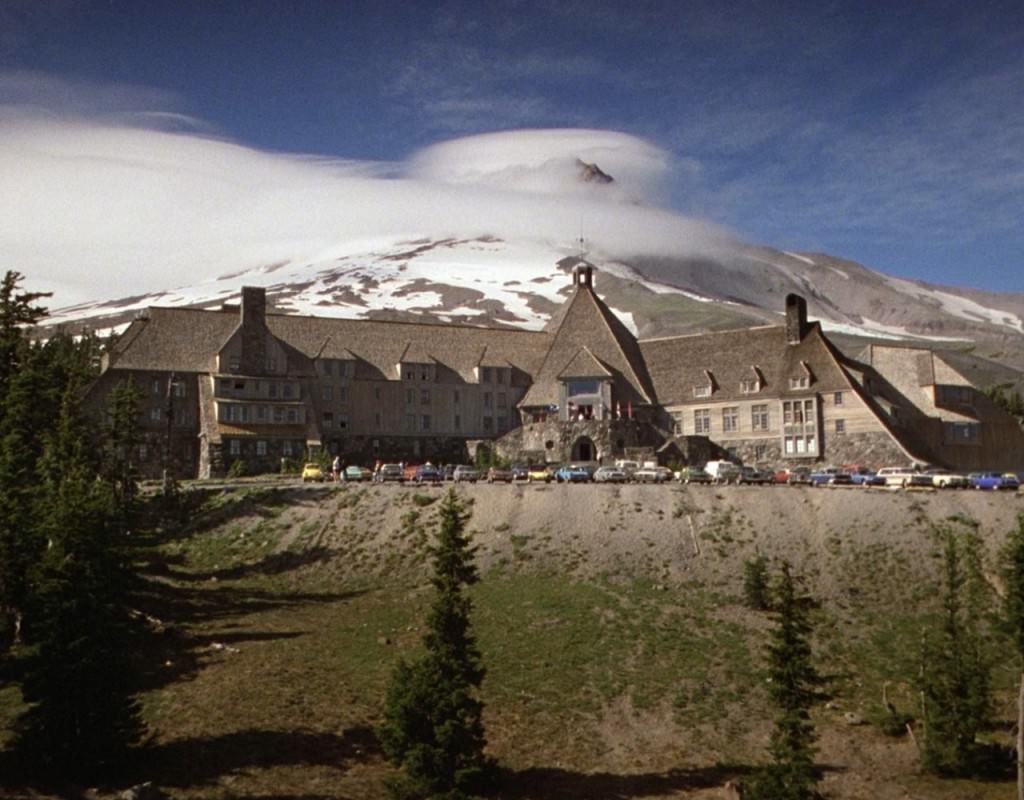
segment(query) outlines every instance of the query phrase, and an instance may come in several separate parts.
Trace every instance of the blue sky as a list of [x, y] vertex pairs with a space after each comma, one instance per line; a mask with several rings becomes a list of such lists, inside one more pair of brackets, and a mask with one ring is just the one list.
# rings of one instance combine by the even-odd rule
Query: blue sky
[[745, 240], [792, 250], [820, 250], [903, 276], [1004, 291], [1024, 291], [1024, 2], [612, 3], [582, 2], [150, 2], [146, 0], [0, 0], [0, 104], [108, 119], [159, 111], [159, 124], [263, 150], [380, 164], [401, 163], [425, 147], [465, 135], [526, 128], [579, 128], [625, 132], [665, 152], [668, 168], [656, 199], [671, 209], [727, 228]]

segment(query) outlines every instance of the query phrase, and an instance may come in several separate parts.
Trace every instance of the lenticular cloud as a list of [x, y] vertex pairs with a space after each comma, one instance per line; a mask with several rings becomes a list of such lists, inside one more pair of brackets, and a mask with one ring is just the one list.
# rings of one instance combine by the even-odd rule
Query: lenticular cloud
[[[720, 230], [653, 205], [670, 163], [667, 153], [640, 139], [616, 132], [581, 130], [517, 131], [481, 135], [437, 144], [396, 165], [270, 153], [190, 130], [141, 127], [140, 117], [92, 119], [0, 106], [0, 248], [6, 257], [4, 267], [25, 273], [29, 288], [55, 291], [54, 305], [160, 290], [270, 264], [313, 262], [344, 242], [400, 237], [488, 236], [560, 243], [585, 234], [592, 247], [612, 257], [644, 253], [702, 255], [723, 246], [727, 238]], [[611, 185], [580, 182], [578, 160], [597, 164], [616, 179]]]

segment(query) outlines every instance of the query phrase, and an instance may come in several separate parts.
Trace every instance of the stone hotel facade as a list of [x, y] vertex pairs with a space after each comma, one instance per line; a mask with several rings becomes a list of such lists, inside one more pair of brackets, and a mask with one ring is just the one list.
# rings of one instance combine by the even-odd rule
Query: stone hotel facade
[[240, 460], [248, 473], [280, 470], [282, 459], [301, 460], [318, 451], [341, 455], [345, 462], [372, 465], [376, 460], [463, 463], [486, 451], [514, 461], [548, 463], [576, 460], [607, 463], [622, 458], [698, 463], [724, 453], [762, 465], [818, 463], [871, 465], [927, 463], [959, 469], [1020, 469], [1024, 464], [1024, 434], [1018, 425], [937, 353], [912, 347], [869, 345], [854, 360], [838, 352], [817, 323], [808, 323], [804, 299], [787, 296], [784, 324], [715, 333], [638, 340], [594, 292], [592, 267], [583, 263], [573, 270], [573, 293], [541, 331], [417, 322], [369, 321], [267, 313], [264, 289], [244, 287], [240, 306], [219, 309], [151, 308], [134, 321], [111, 350], [84, 403], [99, 415], [116, 383], [130, 378], [143, 393], [143, 441], [137, 457], [144, 474], [155, 476], [167, 468], [179, 477], [215, 477]]

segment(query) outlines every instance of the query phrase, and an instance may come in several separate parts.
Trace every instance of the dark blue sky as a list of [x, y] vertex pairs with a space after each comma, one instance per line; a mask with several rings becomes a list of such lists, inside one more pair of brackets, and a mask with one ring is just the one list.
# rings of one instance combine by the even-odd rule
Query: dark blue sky
[[[400, 161], [423, 146], [471, 133], [510, 129], [582, 127], [622, 131], [645, 138], [673, 156], [665, 203], [676, 210], [730, 227], [746, 240], [796, 250], [821, 250], [900, 275], [1001, 290], [1024, 291], [1024, 2], [607, 3], [583, 2], [197, 2], [0, 0], [0, 102], [60, 106], [84, 114], [162, 109], [193, 117], [219, 136], [263, 149], [361, 160]], [[25, 97], [26, 76], [41, 95]]]

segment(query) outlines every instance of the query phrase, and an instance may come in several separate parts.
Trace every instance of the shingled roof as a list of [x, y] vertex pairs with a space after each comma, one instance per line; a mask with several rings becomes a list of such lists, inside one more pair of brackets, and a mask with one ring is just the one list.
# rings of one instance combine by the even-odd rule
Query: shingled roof
[[[427, 322], [401, 322], [345, 319], [277, 314], [266, 314], [267, 326], [273, 335], [308, 358], [356, 358], [384, 377], [393, 377], [395, 366], [403, 359], [436, 361], [452, 369], [468, 382], [476, 381], [475, 370], [485, 353], [487, 363], [510, 365], [531, 376], [539, 369], [552, 338], [548, 333], [508, 328], [490, 328]], [[213, 311], [185, 308], [151, 308], [146, 319], [136, 320], [121, 338], [111, 354], [110, 363], [114, 368], [188, 372], [212, 372], [216, 351], [238, 326], [238, 309]]]
[[559, 397], [558, 380], [584, 346], [606, 368], [612, 379], [617, 402], [654, 403], [655, 396], [644, 362], [644, 358], [633, 335], [596, 294], [590, 284], [581, 282], [576, 284], [574, 293], [559, 314], [554, 315], [545, 329], [553, 338], [545, 359], [520, 406], [544, 406], [558, 403]]
[[644, 340], [638, 343], [661, 405], [689, 404], [694, 402], [694, 387], [708, 385], [710, 373], [714, 389], [710, 402], [747, 399], [757, 396], [741, 392], [741, 383], [757, 376], [761, 379], [761, 391], [774, 397], [789, 394], [806, 394], [807, 390], [789, 390], [789, 378], [809, 372], [813, 379], [811, 390], [820, 392], [850, 389], [850, 381], [825, 342], [817, 324], [810, 327], [802, 341], [795, 345], [787, 344], [785, 326], [768, 326], [738, 330]]
[[612, 377], [612, 373], [595, 357], [585, 345], [576, 354], [558, 376], [560, 379], [571, 378], [589, 378]]

